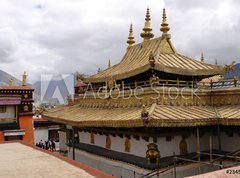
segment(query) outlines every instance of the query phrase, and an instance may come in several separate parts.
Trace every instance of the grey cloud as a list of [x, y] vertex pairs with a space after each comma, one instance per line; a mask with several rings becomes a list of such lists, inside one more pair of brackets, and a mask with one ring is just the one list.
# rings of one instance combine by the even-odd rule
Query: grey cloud
[[237, 1], [229, 0], [183, 0], [168, 0], [164, 1], [154, 0], [147, 0], [143, 1], [131, 0], [126, 4], [119, 0], [111, 1], [104, 1], [90, 0], [70, 2], [70, 1], [42, 0], [40, 4], [32, 1], [24, 0], [20, 2], [4, 0], [0, 2], [0, 28], [6, 28], [10, 27], [13, 31], [13, 35], [7, 35], [12, 38], [3, 39], [0, 34], [0, 61], [5, 62], [12, 61], [11, 65], [0, 64], [0, 68], [7, 68], [7, 70], [14, 71], [18, 75], [24, 70], [28, 70], [29, 75], [34, 80], [38, 79], [40, 74], [47, 73], [72, 73], [76, 71], [82, 72], [89, 75], [97, 72], [98, 68], [105, 69], [110, 58], [113, 65], [118, 63], [124, 54], [127, 46], [126, 42], [128, 34], [129, 25], [132, 21], [134, 28], [134, 34], [137, 43], [142, 42], [142, 38], [139, 35], [143, 29], [146, 7], [149, 5], [151, 13], [153, 31], [156, 38], [162, 34], [159, 30], [161, 21], [162, 8], [165, 7], [167, 11], [168, 19], [171, 29], [172, 41], [178, 52], [194, 58], [198, 59], [203, 50], [207, 62], [213, 63], [216, 57], [222, 65], [234, 59], [239, 62], [239, 51], [240, 41], [238, 33], [239, 31], [240, 12], [237, 10], [240, 5]]
[[11, 29], [7, 28], [0, 28], [0, 61], [2, 63], [9, 63], [15, 60], [17, 60], [13, 57], [18, 48], [16, 42], [17, 44], [17, 39], [15, 34]]

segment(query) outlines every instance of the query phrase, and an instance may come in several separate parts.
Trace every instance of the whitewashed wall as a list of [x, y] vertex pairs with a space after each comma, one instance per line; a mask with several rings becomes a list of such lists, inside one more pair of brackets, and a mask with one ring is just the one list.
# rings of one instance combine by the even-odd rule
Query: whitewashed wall
[[[125, 142], [126, 138], [117, 137], [119, 136], [114, 137], [110, 135], [111, 141], [111, 150], [128, 153], [128, 154], [132, 154], [137, 156], [144, 157], [146, 156], [147, 146], [148, 144], [153, 142], [153, 138], [149, 138], [148, 142], [141, 138], [141, 136], [139, 140], [134, 139], [136, 138], [131, 137], [130, 141], [131, 145], [131, 149], [130, 152], [125, 152]], [[166, 141], [166, 137], [162, 137], [158, 138], [157, 142], [158, 148], [162, 157], [168, 156], [172, 156], [174, 151], [176, 154], [180, 154], [179, 146], [180, 140], [181, 142], [182, 137], [179, 135], [173, 137], [171, 141]], [[189, 136], [186, 140], [188, 147], [188, 152], [196, 152], [197, 150], [197, 139], [194, 133]], [[210, 134], [206, 133], [200, 138], [200, 149], [203, 150], [208, 150], [209, 148], [209, 135]], [[95, 134], [95, 144], [92, 144], [98, 146], [105, 148], [106, 140], [106, 136], [104, 135]], [[86, 132], [79, 132], [79, 136], [80, 142], [90, 144], [90, 133]]]
[[[179, 134], [178, 136], [174, 136], [172, 140], [170, 141], [166, 141], [166, 137], [165, 139], [164, 137], [158, 138], [157, 144], [160, 151], [162, 157], [168, 156], [172, 156], [174, 151], [176, 155], [180, 154], [179, 143], [181, 142], [182, 138]], [[189, 153], [198, 151], [197, 150], [197, 140], [195, 133], [190, 135], [185, 139], [187, 143]], [[201, 151], [210, 149], [209, 148], [209, 135], [210, 134], [206, 133], [201, 137], [200, 138], [200, 149]]]
[[[232, 137], [230, 137], [224, 132], [222, 132], [221, 135], [221, 142], [222, 150], [225, 151], [235, 151], [239, 149], [240, 149], [240, 136], [236, 133], [234, 133]], [[214, 147], [216, 149], [218, 149], [218, 137], [216, 136], [213, 137]]]
[[132, 137], [130, 141], [131, 143], [131, 147], [130, 154], [131, 154], [142, 157], [146, 157], [147, 145], [153, 142], [153, 139], [151, 138], [149, 138], [149, 142], [147, 142], [143, 139], [140, 136], [139, 140], [137, 140], [133, 138]]
[[60, 131], [58, 131], [59, 135], [59, 150], [62, 151], [66, 151], [68, 148], [66, 144], [67, 143], [66, 136], [66, 132]]
[[48, 130], [47, 128], [36, 129], [35, 127], [34, 134], [34, 142], [35, 144], [40, 142], [41, 139], [43, 142], [43, 143], [48, 140], [49, 135]]

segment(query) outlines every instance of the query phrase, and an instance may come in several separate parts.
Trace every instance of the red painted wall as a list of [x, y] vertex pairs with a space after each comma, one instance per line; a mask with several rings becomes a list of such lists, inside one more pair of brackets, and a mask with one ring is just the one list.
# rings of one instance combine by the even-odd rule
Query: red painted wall
[[25, 130], [25, 135], [23, 137], [23, 142], [31, 144], [34, 144], [34, 139], [33, 118], [32, 116], [19, 116], [19, 118], [20, 128]]
[[0, 141], [4, 141], [4, 133], [2, 132], [0, 132]]

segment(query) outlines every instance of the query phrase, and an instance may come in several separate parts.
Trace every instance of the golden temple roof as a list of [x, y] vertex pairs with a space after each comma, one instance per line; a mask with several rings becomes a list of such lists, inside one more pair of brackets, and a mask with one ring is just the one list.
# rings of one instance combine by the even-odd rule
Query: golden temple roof
[[[128, 48], [123, 58], [120, 63], [113, 66], [107, 69], [85, 79], [88, 82], [94, 82], [92, 83], [100, 82], [104, 82], [110, 79], [119, 80], [133, 76], [144, 72], [150, 69], [153, 69], [164, 72], [182, 75], [197, 76], [210, 76], [219, 74], [224, 72], [223, 67], [215, 65], [203, 63], [201, 62], [177, 53], [175, 49], [171, 43], [170, 39], [164, 38], [159, 37], [152, 40], [149, 40], [139, 44], [133, 46]], [[149, 58], [151, 51], [154, 56], [155, 62], [154, 68], [149, 63]]]
[[198, 126], [213, 125], [217, 124], [219, 117], [221, 125], [240, 125], [240, 105], [230, 106], [220, 106], [216, 107], [208, 106], [173, 106], [152, 104], [151, 106], [145, 109], [150, 113], [148, 117], [149, 121], [147, 125], [144, 122], [141, 115], [142, 109], [141, 107], [123, 108], [82, 108], [78, 105], [70, 106], [65, 106], [52, 109], [44, 113], [44, 117], [51, 121], [56, 122], [67, 124], [74, 126], [83, 127], [127, 127], [125, 128], [134, 127], [141, 127], [145, 126], [152, 127], [187, 127]]
[[[223, 67], [216, 65], [207, 64], [190, 58], [180, 54], [176, 51], [170, 40], [171, 36], [167, 33], [170, 29], [167, 20], [166, 12], [163, 8], [162, 22], [160, 30], [162, 32], [162, 36], [154, 39], [149, 39], [153, 37], [151, 25], [149, 8], [147, 8], [144, 31], [141, 35], [144, 38], [144, 42], [134, 45], [133, 46], [134, 41], [132, 31], [132, 26], [130, 26], [130, 31], [129, 38], [130, 42], [126, 52], [121, 61], [121, 62], [109, 68], [89, 77], [85, 79], [87, 83], [88, 82], [96, 83], [101, 82], [105, 82], [111, 80], [119, 80], [134, 76], [141, 73], [148, 71], [149, 69], [153, 69], [164, 72], [174, 74], [190, 76], [205, 76], [207, 77], [224, 73]], [[150, 54], [153, 54], [155, 61], [154, 65], [149, 63], [149, 58]]]

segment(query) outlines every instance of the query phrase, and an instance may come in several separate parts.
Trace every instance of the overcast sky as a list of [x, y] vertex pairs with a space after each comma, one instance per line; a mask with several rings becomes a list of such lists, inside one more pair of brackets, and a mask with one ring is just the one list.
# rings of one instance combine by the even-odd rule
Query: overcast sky
[[35, 1], [31, 0], [0, 0], [0, 69], [8, 72], [18, 78], [21, 78], [21, 75], [25, 69], [28, 74], [30, 82], [39, 80], [41, 74], [56, 74], [61, 73], [66, 74], [78, 71], [89, 75], [97, 72], [98, 68], [105, 69], [110, 58], [113, 65], [118, 63], [121, 59], [126, 50], [127, 45], [126, 42], [130, 23], [133, 22], [134, 34], [137, 43], [142, 42], [140, 35], [144, 24], [144, 20], [147, 6], [149, 6], [152, 20], [153, 31], [156, 37], [161, 36], [160, 27], [163, 6], [166, 8], [172, 41], [175, 47], [179, 53], [198, 59], [199, 59], [203, 50], [206, 62], [213, 63], [217, 58], [220, 64], [229, 64], [234, 60], [240, 63], [240, 0], [167, 0], [163, 1], [159, 0], [88, 0], [39, 0]]

